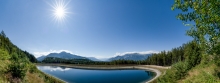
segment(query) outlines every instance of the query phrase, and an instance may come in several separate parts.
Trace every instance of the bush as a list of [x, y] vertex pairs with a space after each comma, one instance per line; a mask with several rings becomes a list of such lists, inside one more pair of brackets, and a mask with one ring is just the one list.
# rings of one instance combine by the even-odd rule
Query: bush
[[179, 62], [173, 65], [173, 66], [175, 73], [175, 79], [178, 80], [184, 77], [185, 76], [186, 76], [188, 70], [187, 63], [188, 62]]
[[19, 78], [23, 79], [25, 77], [27, 69], [26, 70], [26, 66], [25, 63], [15, 62], [13, 62], [13, 63], [9, 65], [9, 71], [12, 75], [14, 78]]
[[214, 55], [214, 60], [217, 66], [220, 66], [220, 48], [219, 50], [220, 46], [220, 42], [215, 46], [217, 47], [213, 48], [213, 52], [215, 56]]
[[166, 72], [166, 74], [161, 77], [156, 81], [159, 83], [174, 83], [178, 80], [185, 77], [187, 74], [188, 69], [187, 64], [186, 62], [178, 62], [172, 66], [170, 70], [169, 68]]
[[6, 60], [10, 58], [10, 57], [7, 51], [5, 51], [1, 49], [0, 50], [0, 60]]
[[30, 67], [29, 72], [32, 73], [36, 73], [37, 71], [37, 67], [34, 65], [30, 65], [29, 69]]
[[202, 55], [201, 55], [200, 51], [201, 51], [199, 47], [198, 48], [198, 44], [194, 41], [192, 41], [188, 43], [185, 49], [184, 57], [185, 56], [186, 56], [186, 60], [188, 68], [188, 70], [192, 68], [193, 67], [194, 67], [199, 64], [200, 64]]
[[13, 53], [11, 58], [11, 62], [12, 62], [9, 66], [9, 71], [12, 75], [14, 78], [19, 78], [23, 79], [25, 77], [27, 70], [27, 62], [28, 64], [27, 60], [24, 59], [26, 58], [22, 58], [18, 59], [18, 55], [15, 53]]
[[156, 81], [159, 83], [175, 83], [176, 82], [175, 78], [174, 74], [175, 76], [175, 72], [174, 72], [170, 69], [169, 68], [166, 72], [166, 74], [161, 77]]

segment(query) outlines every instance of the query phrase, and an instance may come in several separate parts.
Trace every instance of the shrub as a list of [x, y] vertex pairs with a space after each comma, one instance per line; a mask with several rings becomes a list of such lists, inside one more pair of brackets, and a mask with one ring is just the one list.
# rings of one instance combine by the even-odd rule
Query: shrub
[[29, 72], [32, 73], [36, 73], [37, 71], [37, 67], [34, 65], [30, 65], [29, 69], [30, 67]]
[[175, 75], [174, 77], [175, 72], [174, 72], [170, 69], [169, 68], [166, 72], [166, 74], [161, 77], [156, 81], [159, 83], [175, 83], [176, 79], [175, 81]]
[[15, 53], [13, 53], [11, 59], [11, 64], [9, 66], [9, 71], [12, 75], [14, 78], [19, 78], [23, 79], [25, 77], [27, 69], [27, 63], [28, 63], [26, 59], [24, 58], [22, 58], [18, 59], [18, 55]]
[[188, 69], [187, 64], [186, 62], [178, 62], [172, 66], [172, 68], [167, 70], [165, 75], [164, 75], [157, 80], [158, 83], [176, 83], [176, 81], [186, 76], [187, 74]]
[[174, 74], [176, 80], [178, 80], [184, 77], [185, 76], [186, 76], [188, 70], [187, 63], [188, 62], [179, 62], [175, 64], [174, 63], [173, 68], [175, 72], [175, 76]]
[[192, 68], [193, 67], [194, 67], [200, 63], [201, 62], [201, 58], [202, 56], [200, 52], [201, 51], [199, 47], [198, 48], [198, 44], [194, 41], [192, 41], [188, 43], [185, 49], [184, 57], [185, 56], [186, 56], [186, 60], [188, 68], [188, 70]]
[[10, 57], [7, 51], [5, 51], [1, 49], [0, 50], [0, 60], [6, 60], [10, 58]]
[[13, 62], [13, 63], [9, 65], [9, 71], [12, 75], [12, 76], [16, 78], [20, 78], [23, 79], [25, 77], [27, 69], [26, 68], [26, 64], [24, 63], [17, 62]]

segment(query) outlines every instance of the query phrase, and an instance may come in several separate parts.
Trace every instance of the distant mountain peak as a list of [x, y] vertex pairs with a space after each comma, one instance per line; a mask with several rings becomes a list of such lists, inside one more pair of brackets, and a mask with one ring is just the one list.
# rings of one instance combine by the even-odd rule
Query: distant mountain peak
[[64, 54], [62, 53], [66, 54], [70, 54], [70, 53], [63, 51], [58, 54]]
[[94, 57], [84, 57], [77, 55], [73, 54], [63, 51], [59, 53], [51, 53], [45, 56], [38, 57], [37, 60], [40, 61], [41, 61], [48, 57], [52, 57], [66, 59], [89, 59], [93, 61], [100, 61], [100, 60]]
[[133, 53], [129, 53], [122, 55], [118, 55], [109, 59], [109, 61], [122, 59], [127, 60], [136, 60], [134, 61], [140, 60], [144, 60], [148, 58], [148, 57], [152, 55], [153, 54], [147, 54]]

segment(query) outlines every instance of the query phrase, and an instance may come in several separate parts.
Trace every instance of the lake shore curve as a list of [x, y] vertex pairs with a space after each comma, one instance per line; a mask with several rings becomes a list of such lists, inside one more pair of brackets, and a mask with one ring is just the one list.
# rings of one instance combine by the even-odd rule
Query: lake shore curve
[[167, 67], [152, 65], [81, 65], [65, 64], [37, 64], [35, 65], [42, 66], [60, 66], [72, 68], [88, 69], [104, 69], [102, 70], [109, 69], [114, 69], [112, 70], [117, 69], [140, 69], [147, 70], [153, 72], [157, 73], [156, 74], [156, 76], [150, 80], [144, 83], [148, 83], [152, 82], [158, 78], [163, 72], [163, 70], [169, 69], [171, 67]]

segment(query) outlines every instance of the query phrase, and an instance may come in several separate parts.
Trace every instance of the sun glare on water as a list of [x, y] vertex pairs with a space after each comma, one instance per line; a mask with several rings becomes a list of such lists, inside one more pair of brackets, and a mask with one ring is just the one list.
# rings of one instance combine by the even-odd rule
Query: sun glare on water
[[[67, 6], [70, 1], [71, 0], [54, 0], [54, 3], [51, 5], [53, 9], [52, 12], [53, 10], [53, 16], [56, 22], [64, 22], [65, 18], [66, 20], [67, 14], [70, 12], [67, 12]], [[64, 2], [67, 1], [69, 2]]]

